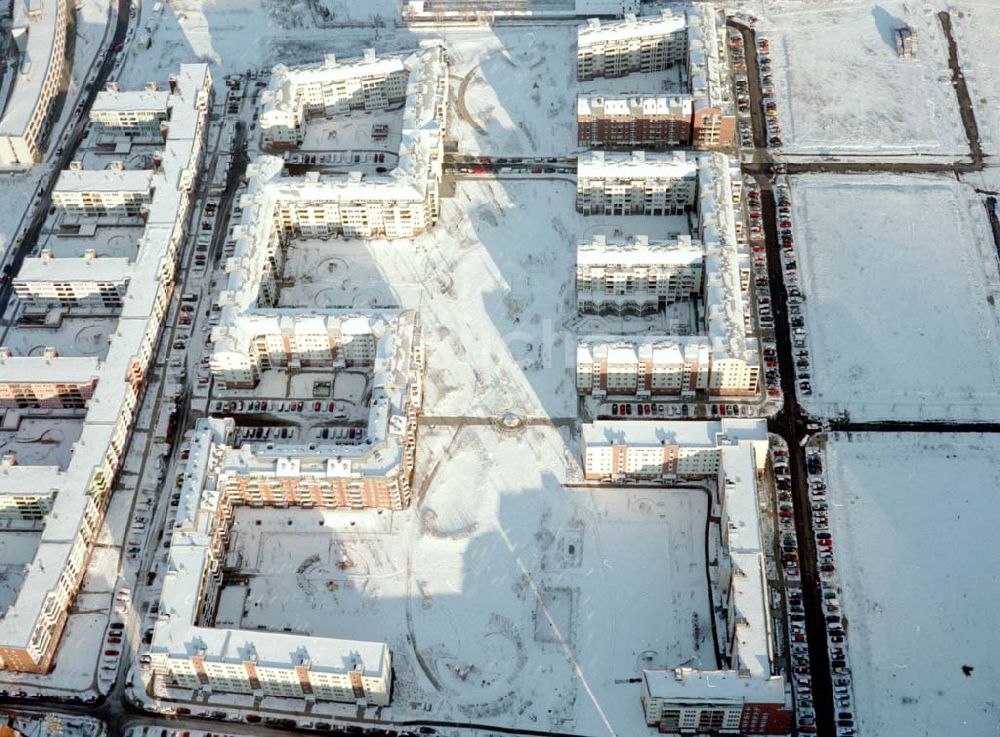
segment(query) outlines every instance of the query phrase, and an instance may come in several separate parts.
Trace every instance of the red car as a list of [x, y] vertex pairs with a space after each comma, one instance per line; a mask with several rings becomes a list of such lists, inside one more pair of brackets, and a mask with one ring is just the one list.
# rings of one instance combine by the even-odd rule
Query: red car
[[104, 651], [104, 655], [110, 657], [118, 656], [119, 655], [119, 651], [114, 649], [111, 649]]

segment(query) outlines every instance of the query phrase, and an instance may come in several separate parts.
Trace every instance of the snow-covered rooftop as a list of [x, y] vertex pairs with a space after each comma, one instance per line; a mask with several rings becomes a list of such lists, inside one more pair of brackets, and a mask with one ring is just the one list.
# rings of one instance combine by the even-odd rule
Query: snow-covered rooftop
[[92, 119], [95, 113], [116, 112], [145, 112], [166, 114], [170, 95], [168, 90], [127, 90], [123, 91], [101, 90], [96, 96], [90, 111]]
[[626, 240], [609, 240], [605, 235], [600, 234], [594, 236], [590, 244], [579, 244], [577, 250], [577, 266], [596, 266], [615, 265], [628, 266], [645, 265], [656, 266], [663, 265], [686, 266], [696, 263], [700, 265], [704, 257], [704, 250], [700, 242], [687, 235], [678, 236], [677, 240], [665, 241], [650, 241], [649, 237], [644, 235], [635, 236]]
[[587, 24], [580, 26], [578, 30], [578, 47], [583, 48], [608, 42], [667, 35], [686, 32], [687, 20], [684, 14], [674, 12], [668, 8], [664, 8], [659, 16], [639, 16], [629, 14], [621, 21], [602, 23], [599, 19], [593, 18], [588, 20]]
[[595, 151], [589, 151], [578, 157], [577, 174], [579, 179], [627, 178], [632, 177], [665, 179], [696, 178], [699, 166], [699, 157], [695, 154], [684, 151], [678, 151], [661, 153], [641, 151], [626, 153]]
[[153, 180], [153, 170], [113, 169], [97, 170], [62, 170], [52, 193], [56, 196], [62, 193], [77, 193], [100, 192], [105, 193], [122, 192], [149, 193]]

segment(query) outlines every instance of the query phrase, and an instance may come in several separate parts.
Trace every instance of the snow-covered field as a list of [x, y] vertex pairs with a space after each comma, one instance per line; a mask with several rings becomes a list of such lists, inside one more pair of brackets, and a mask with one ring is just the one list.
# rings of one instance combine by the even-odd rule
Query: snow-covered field
[[997, 342], [998, 263], [981, 198], [970, 188], [947, 178], [881, 175], [871, 176], [812, 175], [792, 179], [792, 193], [799, 269], [806, 298], [805, 319], [813, 367], [813, 396], [800, 398], [811, 412], [830, 417], [846, 409], [853, 420], [894, 419], [994, 419], [1000, 406], [1000, 347]]
[[993, 536], [1000, 519], [994, 492], [1000, 484], [1000, 443], [995, 436], [933, 434], [835, 435], [826, 454], [832, 530], [837, 562], [845, 587], [842, 604], [849, 635], [859, 733], [868, 737], [897, 737], [901, 735], [979, 737], [997, 734], [1000, 713], [995, 694], [1000, 672], [994, 653], [1000, 649], [1000, 634], [994, 622], [1000, 596]]
[[[242, 556], [241, 573], [251, 573], [242, 626], [389, 641], [397, 674], [391, 717], [399, 719], [427, 704], [434, 719], [483, 721], [584, 734], [639, 734], [645, 730], [636, 679], [644, 667], [670, 667], [687, 661], [714, 666], [705, 565], [706, 494], [696, 490], [582, 489], [562, 485], [579, 474], [574, 441], [552, 426], [533, 426], [511, 435], [487, 424], [421, 430], [415, 484], [421, 502], [406, 512], [381, 514], [340, 511], [240, 510], [231, 549]], [[222, 614], [230, 621], [240, 616], [237, 595]]]
[[575, 54], [576, 30], [573, 26], [533, 29], [497, 27], [488, 32], [469, 34], [448, 42], [451, 59], [453, 100], [451, 134], [459, 139], [459, 150], [465, 154], [486, 154], [494, 156], [564, 155], [577, 149], [575, 114], [577, 84]]
[[[953, 159], [968, 151], [955, 94], [951, 86], [946, 40], [936, 15], [940, 8], [900, 0], [815, 3], [784, 1], [750, 5], [760, 17], [758, 32], [770, 40], [775, 95], [782, 132], [783, 154], [813, 156], [933, 155]], [[891, 29], [903, 21], [913, 27], [919, 50], [914, 59], [898, 58]]]

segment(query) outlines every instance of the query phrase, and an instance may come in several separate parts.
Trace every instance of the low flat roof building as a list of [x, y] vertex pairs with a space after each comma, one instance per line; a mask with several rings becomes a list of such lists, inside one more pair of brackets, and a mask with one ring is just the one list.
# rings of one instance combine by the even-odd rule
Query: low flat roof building
[[135, 170], [119, 168], [96, 170], [70, 169], [61, 172], [52, 193], [53, 205], [70, 214], [86, 216], [138, 216], [143, 207], [151, 201], [154, 173], [150, 170]]
[[100, 125], [107, 131], [115, 133], [135, 134], [142, 133], [159, 133], [161, 123], [168, 119], [169, 90], [105, 90], [98, 92], [89, 112], [89, 121]]

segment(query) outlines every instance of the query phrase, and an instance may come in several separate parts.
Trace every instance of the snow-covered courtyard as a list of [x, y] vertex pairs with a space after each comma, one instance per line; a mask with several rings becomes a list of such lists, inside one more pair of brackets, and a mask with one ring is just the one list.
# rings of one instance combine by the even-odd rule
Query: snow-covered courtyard
[[858, 733], [870, 737], [896, 737], [900, 735], [979, 737], [996, 733], [1000, 715], [995, 696], [1000, 670], [993, 656], [1000, 646], [994, 613], [1000, 605], [1000, 588], [992, 539], [1000, 519], [994, 493], [1000, 482], [1000, 443], [995, 436], [940, 434], [834, 435], [826, 454], [834, 549], [844, 587], [842, 606], [850, 639]]
[[[949, 69], [947, 42], [936, 14], [942, 8], [894, 0], [879, 2], [864, 1], [819, 3], [781, 1], [753, 6], [760, 16], [758, 32], [770, 40], [773, 81], [784, 154], [811, 156], [897, 156], [930, 155], [953, 159], [968, 152]], [[908, 23], [918, 40], [918, 53], [911, 59], [897, 57], [892, 28]]]
[[998, 278], [997, 258], [981, 198], [971, 188], [948, 178], [880, 175], [808, 175], [791, 180], [797, 255], [806, 300], [804, 306], [813, 370], [813, 396], [800, 398], [809, 411], [828, 418], [847, 410], [852, 420], [901, 419], [991, 419], [1000, 407], [1000, 348], [998, 344]]
[[672, 667], [684, 662], [714, 667], [705, 555], [706, 493], [696, 489], [581, 488], [564, 485], [580, 473], [570, 432], [541, 424], [512, 433], [474, 422], [464, 426], [425, 428], [421, 431], [415, 486], [420, 502], [406, 512], [246, 509], [237, 514], [228, 564], [238, 563], [236, 595], [225, 593], [219, 619], [245, 627], [384, 641], [392, 647], [396, 677], [392, 714], [396, 719], [429, 706], [434, 719], [483, 721], [586, 734], [636, 734], [644, 730], [637, 679], [645, 667]]

